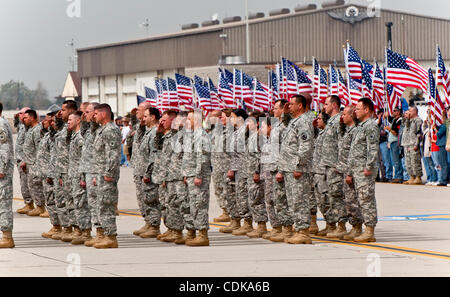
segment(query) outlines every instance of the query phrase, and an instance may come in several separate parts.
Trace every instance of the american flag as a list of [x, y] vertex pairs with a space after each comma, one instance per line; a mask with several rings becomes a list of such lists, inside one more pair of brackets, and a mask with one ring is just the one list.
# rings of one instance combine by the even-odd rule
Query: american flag
[[318, 94], [319, 102], [322, 104], [324, 104], [326, 99], [328, 96], [328, 89], [327, 74], [325, 70], [321, 68], [320, 67], [320, 72], [319, 91], [319, 96]]
[[296, 74], [292, 66], [292, 63], [286, 59], [282, 57], [283, 73], [283, 80], [286, 81], [286, 87], [287, 87], [286, 91], [288, 98], [293, 95], [299, 94], [298, 93], [297, 82], [297, 80]]
[[168, 83], [168, 87], [169, 101], [170, 109], [175, 110], [179, 110], [179, 103], [177, 91], [177, 86], [175, 80], [171, 79], [173, 78], [169, 78], [167, 79]]
[[222, 102], [224, 102], [226, 108], [235, 108], [235, 102], [233, 98], [233, 91], [230, 87], [227, 81], [226, 76], [224, 72], [223, 72], [219, 74], [219, 78], [218, 95]]
[[204, 86], [203, 85], [203, 81], [202, 84], [196, 84], [194, 85], [198, 98], [198, 103], [199, 107], [203, 110], [206, 116], [207, 116], [212, 109], [211, 99], [211, 95], [209, 89]]
[[276, 67], [276, 71], [278, 78], [278, 88], [280, 96], [280, 98], [286, 99], [288, 98], [287, 91], [287, 80], [285, 80], [285, 78], [283, 68], [281, 65], [277, 64]]
[[268, 86], [262, 83], [255, 79], [254, 81], [255, 85], [254, 96], [255, 101], [255, 105], [260, 108], [257, 110], [267, 111], [269, 110], [271, 105], [271, 101], [270, 90]]
[[152, 107], [157, 108], [158, 95], [156, 91], [150, 88], [146, 87], [144, 87], [145, 91], [145, 95], [146, 101], [149, 101]]
[[234, 102], [236, 102], [238, 108], [243, 106], [242, 105], [243, 98], [242, 91], [243, 88], [242, 83], [242, 73], [240, 70], [236, 69], [234, 69], [233, 74], [234, 72], [233, 90]]
[[273, 71], [271, 71], [270, 74], [271, 80], [270, 78], [271, 89], [272, 99], [272, 103], [277, 100], [280, 99], [279, 89], [278, 88], [279, 86], [277, 74]]
[[137, 104], [138, 106], [143, 102], [147, 101], [146, 98], [145, 98], [141, 96], [137, 95]]
[[160, 111], [161, 113], [162, 109], [162, 85], [160, 79], [156, 78], [155, 79], [155, 83], [157, 94], [157, 107]]
[[390, 49], [386, 49], [386, 82], [395, 86], [400, 86], [418, 88], [427, 93], [428, 75], [427, 70], [412, 59], [404, 55], [394, 52]]
[[352, 105], [356, 105], [358, 101], [358, 100], [362, 98], [362, 94], [359, 86], [349, 75], [347, 72], [348, 89], [350, 101], [351, 106]]
[[429, 88], [428, 90], [429, 94], [428, 103], [430, 107], [431, 114], [432, 120], [436, 125], [437, 126], [441, 125], [445, 122], [442, 116], [444, 111], [445, 111], [445, 107], [444, 103], [441, 99], [440, 95], [436, 87], [436, 82], [435, 82], [431, 68], [428, 70], [429, 80]]
[[382, 109], [385, 107], [384, 100], [385, 96], [384, 85], [384, 80], [381, 72], [379, 67], [377, 63], [375, 63], [374, 69], [372, 77], [373, 97], [374, 103], [375, 101], [378, 108]]
[[260, 109], [255, 102], [253, 95], [254, 89], [254, 78], [244, 73], [242, 73], [242, 91], [243, 101], [245, 104], [244, 106], [249, 109], [257, 110], [261, 110]]
[[351, 47], [349, 43], [347, 43], [347, 50], [344, 52], [346, 53], [345, 57], [345, 61], [347, 72], [352, 79], [357, 83], [361, 83], [362, 79], [362, 66], [361, 59], [357, 52]]
[[340, 98], [342, 103], [344, 106], [348, 106], [350, 104], [350, 100], [348, 90], [347, 85], [345, 82], [339, 69], [338, 68], [338, 73], [339, 81], [338, 85], [339, 87], [339, 98]]
[[450, 106], [450, 77], [448, 72], [446, 69], [441, 53], [439, 46], [437, 46], [437, 59], [436, 82], [437, 86], [439, 86], [443, 87], [443, 92], [445, 100], [447, 106]]
[[160, 79], [162, 95], [161, 106], [160, 104], [161, 112], [163, 112], [166, 110], [170, 109], [169, 96], [169, 94], [167, 82], [165, 79]]
[[331, 65], [329, 65], [329, 73], [328, 71], [329, 77], [329, 87], [330, 85], [329, 91], [330, 95], [335, 95], [339, 96], [339, 84], [338, 75], [336, 69]]
[[184, 105], [186, 109], [193, 109], [193, 98], [194, 98], [192, 85], [191, 83], [191, 79], [183, 75], [176, 73], [175, 73], [177, 92], [180, 102], [180, 104]]
[[203, 79], [196, 75], [194, 77], [194, 84], [204, 85], [204, 83]]
[[218, 92], [217, 88], [214, 85], [213, 81], [209, 78], [208, 83], [208, 87], [210, 92], [211, 98], [211, 102], [212, 110], [218, 110], [223, 109], [225, 108], [225, 104], [219, 99]]
[[401, 106], [401, 97], [403, 93], [406, 88], [402, 86], [394, 86], [388, 83], [386, 85], [386, 92], [388, 109], [389, 115], [393, 116], [393, 112], [395, 108]]
[[295, 71], [297, 79], [297, 83], [298, 93], [307, 93], [311, 95], [313, 91], [312, 80], [307, 73], [300, 68], [300, 67], [293, 63], [289, 61], [288, 60], [289, 63]]

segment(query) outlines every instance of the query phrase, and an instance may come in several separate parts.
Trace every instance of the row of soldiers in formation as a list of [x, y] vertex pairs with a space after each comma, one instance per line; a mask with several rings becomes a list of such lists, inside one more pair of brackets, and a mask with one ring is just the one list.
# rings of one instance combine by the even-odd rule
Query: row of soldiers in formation
[[[375, 196], [379, 131], [373, 116], [373, 103], [363, 97], [355, 107], [347, 107], [341, 114], [339, 97], [329, 96], [317, 118], [309, 108], [311, 98], [307, 95], [296, 95], [288, 101], [280, 100], [274, 106], [272, 118], [266, 118], [265, 114], [254, 112], [249, 115], [242, 109], [215, 111], [208, 118], [208, 129], [203, 128], [202, 111], [178, 112], [168, 110], [161, 114], [144, 101], [132, 114], [133, 131], [130, 135], [133, 149], [132, 161], [138, 204], [146, 225], [133, 233], [143, 238], [156, 238], [163, 241], [192, 246], [209, 246], [208, 231], [209, 188], [211, 179], [220, 205], [231, 221], [221, 232], [269, 239], [276, 242], [311, 243], [310, 233], [330, 237], [364, 242], [375, 241], [374, 230], [377, 220]], [[115, 215], [118, 198], [117, 184], [119, 173], [121, 136], [119, 130], [113, 123], [110, 105], [93, 103], [81, 105], [79, 112], [75, 101], [65, 101], [58, 113], [49, 113], [41, 124], [34, 110], [23, 110], [17, 143], [22, 146], [23, 153], [16, 148], [16, 160], [22, 180], [26, 177], [31, 199], [24, 208], [29, 215], [40, 215], [47, 210], [53, 227], [43, 237], [99, 248], [118, 248]], [[0, 220], [3, 236], [0, 247], [13, 247], [12, 230], [12, 201], [0, 214]], [[9, 171], [4, 171], [11, 191], [1, 201], [12, 200], [12, 166]], [[319, 231], [317, 224], [317, 207], [322, 212], [327, 226]], [[5, 128], [9, 150], [6, 155], [11, 156], [12, 140], [9, 130]], [[168, 230], [160, 234], [161, 218]], [[96, 238], [91, 237], [91, 227], [96, 227]], [[345, 225], [348, 220], [353, 229], [348, 233]], [[273, 230], [268, 233], [266, 225], [269, 220]], [[23, 133], [23, 143], [18, 142]], [[367, 226], [362, 233], [362, 223]]]
[[[374, 229], [378, 219], [375, 198], [375, 179], [378, 172], [379, 129], [375, 120], [373, 104], [368, 98], [361, 98], [356, 107], [350, 106], [340, 112], [340, 99], [333, 95], [326, 100], [323, 111], [317, 116], [309, 109], [311, 97], [307, 94], [294, 96], [289, 101], [280, 100], [275, 103], [270, 117], [263, 113], [255, 112], [248, 114], [243, 109], [214, 111], [207, 118], [205, 130], [201, 127], [201, 113], [198, 124], [199, 133], [192, 146], [187, 126], [191, 126], [185, 112], [165, 112], [159, 126], [161, 140], [153, 141], [156, 136], [151, 124], [146, 120], [150, 103], [142, 103], [132, 114], [134, 131], [127, 141], [132, 141], [132, 162], [140, 211], [145, 221], [144, 226], [132, 233], [143, 238], [156, 238], [162, 241], [190, 245], [210, 245], [207, 234], [208, 222], [209, 181], [211, 177], [216, 197], [224, 213], [215, 222], [231, 222], [219, 230], [220, 232], [295, 244], [311, 243], [310, 234], [363, 242], [375, 242]], [[191, 160], [191, 147], [197, 153], [210, 150], [211, 167], [204, 163], [197, 165], [194, 180], [190, 181], [184, 165]], [[317, 211], [318, 207], [325, 219], [326, 227], [320, 231], [317, 224]], [[167, 228], [166, 233], [160, 234], [161, 217]], [[192, 221], [192, 213], [199, 214], [202, 221]], [[157, 151], [157, 159], [152, 161], [152, 150]], [[346, 222], [352, 224], [352, 229], [347, 233]], [[162, 145], [152, 148], [152, 143], [162, 143]], [[267, 222], [273, 227], [268, 233]], [[192, 203], [194, 196], [198, 196], [196, 203]], [[362, 232], [363, 222], [367, 228]], [[200, 230], [200, 234], [196, 236], [196, 230]]]

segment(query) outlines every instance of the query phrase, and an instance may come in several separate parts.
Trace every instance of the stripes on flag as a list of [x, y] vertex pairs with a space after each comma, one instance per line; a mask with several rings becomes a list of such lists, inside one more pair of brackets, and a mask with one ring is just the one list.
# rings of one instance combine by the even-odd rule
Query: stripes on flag
[[146, 101], [149, 101], [152, 107], [157, 108], [158, 95], [156, 91], [150, 88], [146, 87], [144, 87], [145, 93], [145, 97]]
[[443, 125], [444, 121], [444, 120], [442, 115], [445, 110], [445, 106], [436, 87], [437, 87], [436, 84], [431, 68], [428, 71], [429, 80], [428, 89], [429, 94], [428, 103], [430, 107], [431, 117], [434, 124], [435, 122], [436, 126]]
[[181, 105], [184, 105], [185, 109], [192, 110], [194, 106], [193, 105], [193, 97], [194, 99], [193, 90], [191, 79], [183, 75], [176, 73], [175, 74], [177, 93]]
[[443, 96], [445, 100], [443, 100], [447, 106], [450, 106], [450, 76], [445, 66], [444, 61], [441, 54], [439, 46], [437, 46], [437, 57], [436, 78], [436, 83], [437, 87], [441, 86], [443, 89]]
[[350, 103], [350, 99], [347, 85], [343, 78], [341, 73], [339, 69], [338, 68], [338, 73], [339, 81], [338, 85], [339, 89], [339, 98], [341, 99], [341, 103], [345, 106], [348, 106]]
[[347, 72], [352, 80], [356, 82], [357, 83], [361, 83], [362, 79], [362, 66], [361, 59], [358, 53], [351, 47], [349, 43], [347, 43], [347, 48], [346, 52], [344, 49], [345, 57], [345, 64]]

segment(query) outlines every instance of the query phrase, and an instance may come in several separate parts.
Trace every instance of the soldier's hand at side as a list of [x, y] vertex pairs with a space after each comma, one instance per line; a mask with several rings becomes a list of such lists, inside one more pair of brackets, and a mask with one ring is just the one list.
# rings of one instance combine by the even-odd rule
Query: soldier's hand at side
[[254, 175], [253, 173], [253, 181], [256, 183], [260, 183], [260, 174], [255, 173]]
[[197, 176], [194, 180], [194, 184], [197, 186], [203, 185], [202, 184], [202, 179], [201, 178], [197, 178]]
[[59, 182], [60, 186], [63, 186], [63, 181], [60, 177]]
[[113, 178], [112, 177], [104, 176], [104, 180], [108, 182], [112, 182], [113, 180]]
[[364, 175], [367, 177], [372, 175], [372, 171], [365, 169], [364, 170]]
[[49, 185], [53, 185], [53, 179], [51, 178], [47, 178], [46, 180]]
[[26, 164], [27, 163], [23, 162], [20, 164], [20, 169], [21, 167], [22, 171], [26, 172]]
[[6, 175], [2, 173], [0, 173], [0, 179], [3, 179]]
[[418, 147], [416, 146], [415, 145], [413, 149], [415, 150], [413, 151], [418, 151]]
[[86, 182], [82, 180], [80, 181], [80, 185], [82, 188], [86, 188]]
[[151, 179], [146, 177], [144, 177], [143, 180], [144, 183], [150, 183]]
[[166, 187], [166, 183], [165, 180], [162, 184], [162, 187], [165, 188]]
[[353, 183], [353, 179], [352, 176], [346, 176], [345, 181], [348, 185], [351, 185]]
[[284, 179], [284, 175], [282, 173], [278, 172], [276, 175], [276, 178], [277, 182], [281, 183], [281, 181], [282, 183]]
[[227, 174], [227, 176], [230, 180], [234, 180], [235, 176], [235, 175], [234, 171], [230, 170], [229, 170]]
[[186, 185], [187, 185], [187, 177], [184, 177], [183, 180]]
[[96, 179], [97, 178], [93, 178], [92, 181], [93, 186], [97, 186]]
[[294, 170], [293, 175], [295, 179], [299, 179], [303, 174], [302, 172], [295, 171]]

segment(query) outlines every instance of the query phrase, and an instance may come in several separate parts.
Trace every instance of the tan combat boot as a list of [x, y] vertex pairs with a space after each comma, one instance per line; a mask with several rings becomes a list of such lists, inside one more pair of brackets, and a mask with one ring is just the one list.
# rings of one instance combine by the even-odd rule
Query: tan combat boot
[[87, 241], [92, 239], [91, 234], [91, 229], [85, 229], [87, 230], [82, 230], [80, 236], [77, 236], [72, 239], [71, 244], [75, 245], [79, 245], [83, 244]]
[[96, 234], [95, 238], [91, 238], [90, 240], [84, 242], [84, 245], [88, 247], [93, 247], [95, 243], [100, 242], [103, 240], [104, 236], [104, 232], [103, 228], [97, 228], [96, 230]]
[[333, 231], [329, 233], [327, 233], [326, 237], [328, 238], [343, 239], [344, 236], [347, 232], [346, 227], [346, 223], [344, 222], [340, 222], [339, 224], [338, 222], [338, 227]]
[[288, 238], [292, 236], [292, 225], [287, 225], [289, 226], [282, 226], [282, 232], [278, 233], [277, 233], [268, 240], [271, 240], [273, 242], [284, 242], [285, 238]]
[[170, 229], [165, 230], [167, 231], [162, 234], [157, 235], [156, 239], [161, 240], [165, 237], [171, 235], [171, 234], [173, 231], [173, 230], [169, 228]]
[[414, 183], [415, 176], [414, 178], [414, 176], [410, 176], [410, 179], [402, 183], [405, 184], [409, 184], [407, 185], [412, 184]]
[[224, 233], [231, 233], [235, 230], [239, 229], [241, 227], [240, 223], [240, 219], [232, 219], [229, 225], [221, 228], [220, 227], [219, 232]]
[[294, 244], [312, 244], [312, 241], [309, 234], [309, 228], [300, 230], [297, 232], [291, 237], [287, 239], [287, 243]]
[[175, 244], [180, 244], [178, 245], [185, 244], [187, 241], [192, 240], [196, 237], [196, 230], [188, 230], [186, 236], [182, 236], [182, 237], [174, 241]]
[[259, 222], [257, 226], [257, 228], [250, 232], [246, 234], [249, 238], [261, 238], [265, 233], [266, 235], [267, 231], [266, 222]]
[[42, 206], [35, 206], [37, 207], [32, 210], [26, 213], [29, 216], [39, 216], [45, 212], [45, 208]]
[[49, 214], [47, 210], [45, 210], [45, 212], [39, 215], [41, 218], [49, 218]]
[[25, 206], [24, 207], [17, 210], [17, 213], [22, 214], [26, 214], [30, 211], [34, 209], [34, 205], [33, 202], [28, 203], [30, 204], [25, 204]]
[[109, 236], [104, 236], [104, 238], [100, 241], [94, 244], [94, 247], [98, 249], [114, 248], [118, 248], [118, 244], [116, 235], [107, 235]]
[[144, 232], [139, 235], [142, 238], [156, 238], [159, 234], [160, 236], [160, 230], [159, 226], [152, 226], [150, 225], [148, 229]]
[[326, 234], [332, 232], [336, 229], [336, 225], [335, 223], [333, 224], [326, 223], [326, 227], [323, 229], [318, 231], [317, 236], [326, 236]]
[[178, 239], [181, 239], [183, 235], [182, 234], [182, 230], [172, 230], [172, 233], [162, 238], [161, 237], [161, 241], [166, 242], [173, 242]]
[[422, 185], [422, 181], [421, 177], [417, 176], [416, 177], [414, 181], [414, 184], [418, 185]]
[[215, 222], [230, 222], [231, 220], [230, 216], [228, 214], [226, 209], [223, 209], [223, 211], [222, 215], [221, 215], [213, 220]]
[[141, 234], [147, 231], [150, 227], [150, 225], [146, 223], [144, 226], [139, 229], [134, 231], [133, 234], [133, 235], [140, 236], [140, 234]]
[[185, 244], [188, 246], [209, 246], [209, 241], [207, 229], [202, 229], [204, 230], [200, 230], [197, 236], [192, 240], [187, 241]]
[[61, 232], [61, 226], [57, 225], [55, 225], [47, 232], [42, 233], [41, 236], [44, 238], [52, 238], [53, 235]]
[[363, 233], [359, 236], [355, 237], [354, 240], [356, 242], [376, 242], [376, 238], [374, 236], [374, 229], [376, 228], [372, 227], [366, 226], [364, 233]]
[[294, 228], [293, 225], [289, 225], [291, 226], [286, 226], [284, 231], [284, 235], [283, 235], [284, 237], [283, 242], [286, 242], [287, 244], [287, 240], [292, 237], [296, 233]]
[[362, 224], [357, 224], [353, 226], [350, 232], [349, 232], [345, 235], [344, 235], [343, 239], [349, 241], [353, 241], [355, 237], [360, 236], [362, 233]]
[[311, 215], [311, 222], [310, 226], [309, 231], [310, 234], [314, 234], [314, 235], [318, 233], [319, 229], [319, 228], [317, 224], [317, 215]]
[[252, 220], [253, 219], [244, 219], [244, 224], [238, 229], [232, 231], [232, 235], [240, 236], [245, 235], [250, 232], [253, 231]]
[[73, 238], [74, 233], [72, 227], [72, 226], [68, 227], [63, 228], [63, 232], [61, 237], [61, 241], [66, 242], [71, 242]]
[[269, 232], [268, 232], [262, 236], [263, 239], [270, 240], [270, 237], [275, 236], [278, 234], [281, 234], [282, 230], [282, 226], [276, 226], [278, 227], [273, 227], [271, 231]]
[[12, 231], [3, 231], [3, 235], [1, 240], [0, 241], [0, 248], [14, 248], [15, 246], [14, 241], [12, 235]]

